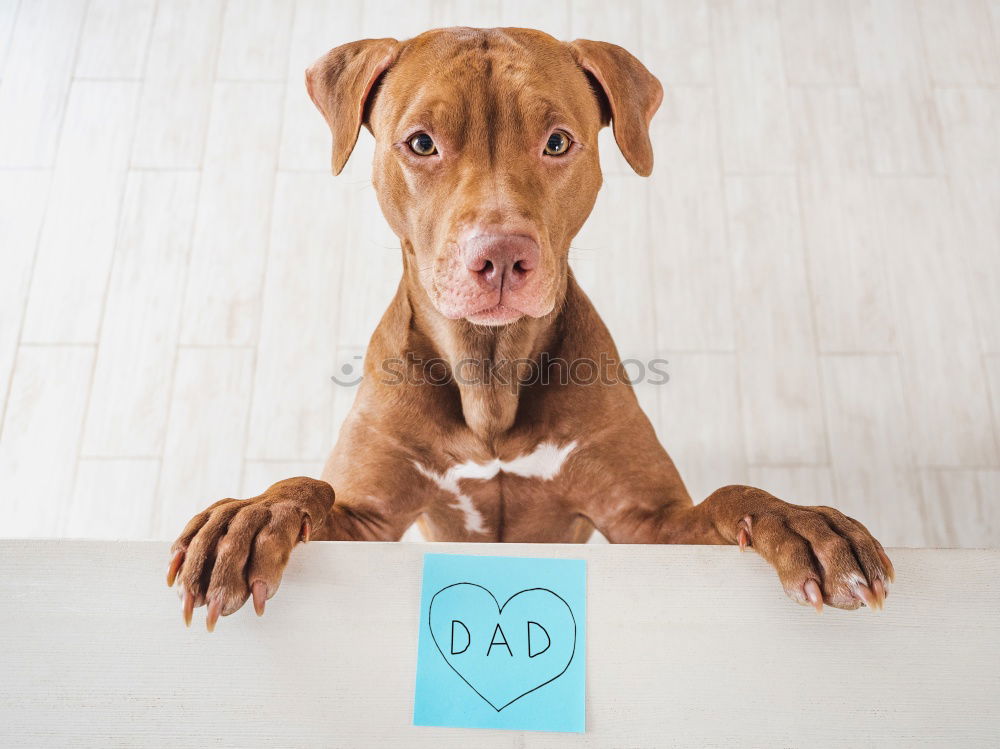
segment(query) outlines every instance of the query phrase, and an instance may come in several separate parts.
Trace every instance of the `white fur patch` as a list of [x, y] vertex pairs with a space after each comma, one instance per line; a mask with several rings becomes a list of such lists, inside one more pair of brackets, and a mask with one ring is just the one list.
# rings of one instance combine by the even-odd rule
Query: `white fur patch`
[[867, 580], [860, 575], [854, 572], [852, 572], [844, 577], [844, 581], [854, 595], [861, 599], [860, 590], [860, 586], [864, 585], [867, 586]]
[[541, 443], [531, 452], [509, 461], [497, 459], [483, 463], [469, 461], [451, 466], [442, 475], [414, 460], [414, 465], [421, 474], [435, 483], [443, 490], [454, 495], [456, 500], [449, 505], [464, 514], [466, 530], [477, 533], [486, 533], [483, 516], [474, 505], [470, 496], [461, 491], [459, 481], [464, 479], [490, 480], [502, 471], [523, 477], [551, 480], [560, 472], [566, 460], [577, 445], [574, 440], [561, 448], [550, 442]]
[[465, 518], [465, 529], [471, 532], [480, 533], [486, 532], [482, 515], [473, 504], [471, 497], [461, 491], [458, 483], [460, 479], [469, 478], [489, 479], [496, 475], [497, 470], [492, 469], [492, 463], [483, 466], [470, 462], [454, 465], [443, 474], [438, 473], [414, 460], [414, 465], [421, 474], [435, 483], [443, 490], [455, 495], [455, 501], [449, 505], [461, 511]]
[[573, 441], [560, 448], [550, 442], [540, 443], [532, 452], [506, 462], [500, 462], [500, 470], [527, 478], [538, 478], [544, 480], [551, 480], [558, 474], [569, 455], [576, 448], [577, 442]]

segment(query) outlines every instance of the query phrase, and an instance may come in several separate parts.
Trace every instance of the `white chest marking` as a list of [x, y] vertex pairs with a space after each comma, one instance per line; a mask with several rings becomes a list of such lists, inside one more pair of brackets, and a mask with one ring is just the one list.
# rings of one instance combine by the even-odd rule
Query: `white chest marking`
[[508, 461], [497, 459], [483, 463], [469, 461], [451, 466], [442, 475], [414, 460], [414, 465], [420, 473], [437, 484], [439, 488], [454, 495], [456, 500], [450, 505], [464, 514], [466, 530], [477, 533], [486, 533], [483, 517], [473, 503], [471, 497], [461, 491], [459, 481], [465, 479], [490, 480], [502, 471], [523, 477], [550, 480], [557, 476], [570, 454], [578, 446], [575, 440], [561, 447], [549, 442], [541, 443], [531, 452]]

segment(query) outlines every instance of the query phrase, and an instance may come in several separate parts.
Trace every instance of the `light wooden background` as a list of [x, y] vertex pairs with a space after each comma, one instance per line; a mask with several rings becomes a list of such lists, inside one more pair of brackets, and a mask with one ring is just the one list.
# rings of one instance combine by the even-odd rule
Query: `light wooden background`
[[640, 388], [641, 399], [697, 497], [729, 481], [758, 483], [793, 501], [833, 503], [866, 522], [889, 545], [999, 545], [1000, 525], [1000, 0], [685, 0], [636, 2], [229, 0], [0, 0], [0, 536], [172, 537], [189, 515], [219, 497], [254, 495], [275, 478], [318, 471], [353, 395], [328, 379], [360, 354], [399, 277], [398, 245], [381, 220], [367, 176], [372, 143], [365, 134], [344, 177], [329, 176], [329, 133], [303, 91], [302, 69], [333, 45], [365, 36], [406, 36], [441, 25], [529, 25], [563, 38], [586, 37], [618, 42], [636, 53], [665, 82], [666, 98], [654, 125], [658, 167], [649, 181], [631, 174], [606, 137], [606, 185], [593, 217], [574, 244], [572, 262], [628, 357], [669, 359], [670, 384]]

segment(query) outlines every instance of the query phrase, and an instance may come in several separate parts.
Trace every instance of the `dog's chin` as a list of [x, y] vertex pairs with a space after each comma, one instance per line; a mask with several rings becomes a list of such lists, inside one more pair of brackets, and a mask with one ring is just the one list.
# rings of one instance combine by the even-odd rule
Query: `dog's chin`
[[437, 293], [432, 295], [432, 302], [437, 311], [445, 318], [451, 320], [462, 320], [478, 326], [489, 327], [501, 327], [513, 324], [524, 318], [541, 318], [553, 311], [554, 303], [549, 299], [533, 295], [505, 294], [482, 294], [470, 299], [470, 295]]
[[492, 307], [465, 316], [466, 321], [476, 325], [491, 327], [499, 327], [511, 324], [524, 317], [525, 313], [512, 307], [500, 303]]

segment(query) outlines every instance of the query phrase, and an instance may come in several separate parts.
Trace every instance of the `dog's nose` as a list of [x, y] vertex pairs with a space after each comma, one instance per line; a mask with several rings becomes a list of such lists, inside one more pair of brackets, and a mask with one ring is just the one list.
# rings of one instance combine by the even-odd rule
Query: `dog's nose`
[[539, 251], [537, 243], [531, 238], [524, 235], [502, 234], [478, 234], [467, 239], [462, 246], [463, 257], [468, 270], [482, 279], [494, 288], [514, 291], [522, 285], [527, 277], [538, 265]]

